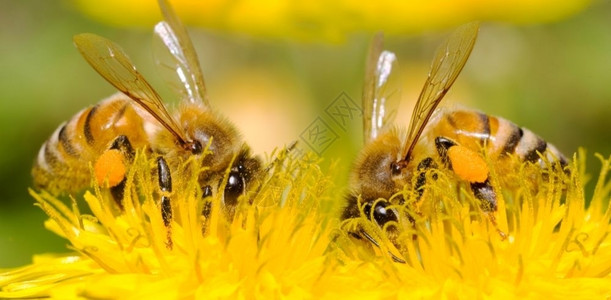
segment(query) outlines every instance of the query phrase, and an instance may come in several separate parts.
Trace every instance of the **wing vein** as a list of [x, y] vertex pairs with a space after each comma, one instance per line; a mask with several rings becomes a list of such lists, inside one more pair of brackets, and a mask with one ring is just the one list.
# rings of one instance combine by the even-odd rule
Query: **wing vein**
[[405, 142], [403, 158], [406, 162], [410, 159], [411, 153], [438, 105], [446, 94], [457, 78], [466, 63], [475, 43], [479, 27], [479, 22], [471, 22], [460, 27], [438, 48], [427, 78], [418, 98], [411, 119]]

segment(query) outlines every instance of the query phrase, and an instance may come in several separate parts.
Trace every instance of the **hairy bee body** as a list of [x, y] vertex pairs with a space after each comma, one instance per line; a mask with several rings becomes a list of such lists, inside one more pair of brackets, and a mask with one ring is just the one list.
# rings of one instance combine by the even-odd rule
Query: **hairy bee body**
[[127, 137], [134, 148], [142, 148], [151, 143], [151, 137], [144, 131], [146, 121], [147, 126], [158, 126], [143, 117], [141, 110], [135, 107], [132, 100], [120, 92], [95, 105], [84, 109], [77, 113], [68, 121], [59, 126], [42, 146], [35, 161], [32, 171], [34, 185], [38, 188], [44, 189], [54, 194], [75, 193], [89, 186], [91, 181], [91, 172], [90, 167], [99, 158], [102, 153], [111, 148], [111, 144], [119, 136], [123, 135]]
[[[222, 207], [229, 217], [233, 216], [239, 197], [249, 189], [260, 171], [260, 160], [251, 154], [248, 147], [232, 124], [214, 110], [208, 101], [205, 84], [196, 53], [186, 30], [166, 0], [159, 0], [159, 5], [165, 20], [156, 24], [154, 32], [162, 46], [162, 58], [157, 60], [158, 65], [170, 72], [170, 83], [182, 100], [174, 113], [169, 112], [160, 96], [139, 72], [119, 45], [98, 35], [87, 33], [76, 35], [73, 40], [76, 47], [88, 63], [119, 92], [95, 105], [82, 110], [57, 128], [48, 140], [42, 145], [32, 171], [35, 186], [54, 194], [72, 194], [89, 187], [93, 181], [110, 193], [122, 212], [128, 171], [133, 162], [135, 153], [139, 151], [155, 162], [155, 166], [150, 169], [159, 186], [154, 190], [164, 223], [168, 230], [167, 246], [172, 247], [171, 230], [173, 217], [172, 206], [173, 189], [180, 189], [188, 182], [182, 179], [197, 176], [204, 208], [202, 214], [205, 218], [210, 211], [210, 196], [217, 195]], [[195, 162], [201, 165], [187, 165], [186, 162]]]
[[[144, 150], [149, 155], [162, 155], [172, 170], [193, 155], [192, 151], [179, 146], [172, 135], [152, 117], [130, 98], [120, 92], [95, 105], [82, 110], [66, 122], [59, 126], [47, 141], [42, 145], [32, 171], [35, 186], [55, 194], [68, 194], [77, 192], [89, 186], [91, 182], [91, 166], [94, 166], [103, 153], [111, 149], [118, 137], [125, 137], [132, 150]], [[248, 148], [242, 141], [236, 129], [227, 121], [204, 106], [184, 101], [174, 116], [178, 123], [183, 125], [186, 138], [197, 141], [212, 153], [202, 159], [207, 169], [200, 174], [200, 183], [214, 190], [216, 186], [214, 182], [219, 181], [235, 156], [237, 164], [249, 154]]]
[[[425, 167], [423, 162], [432, 157], [432, 162], [442, 162], [448, 160], [443, 155], [445, 149], [440, 149], [437, 141], [441, 138], [489, 159], [492, 164], [504, 170], [520, 167], [512, 164], [512, 156], [516, 158], [518, 162], [529, 162], [545, 167], [545, 161], [552, 162], [557, 161], [562, 165], [566, 165], [566, 157], [554, 147], [528, 129], [520, 127], [512, 122], [500, 117], [490, 116], [477, 111], [467, 110], [441, 111], [428, 124], [418, 142], [414, 148], [412, 158], [404, 168], [412, 171], [414, 176], [417, 170]], [[401, 160], [402, 150], [402, 135], [400, 130], [390, 130], [382, 134], [365, 146], [355, 164], [352, 181], [352, 195], [343, 216], [344, 219], [359, 216], [356, 195], [360, 196], [363, 203], [374, 201], [379, 198], [389, 199], [405, 185], [411, 182], [412, 176], [398, 176], [391, 172], [392, 163]], [[454, 164], [470, 164], [474, 161], [454, 161]], [[449, 165], [450, 169], [461, 167]], [[415, 189], [421, 188], [416, 185]]]
[[[381, 243], [390, 240], [396, 247], [402, 231], [411, 229], [417, 213], [422, 214], [418, 207], [425, 192], [427, 180], [438, 180], [438, 172], [427, 172], [431, 170], [443, 171], [455, 182], [461, 186], [468, 186], [474, 198], [480, 201], [480, 209], [495, 223], [494, 214], [497, 209], [497, 191], [495, 187], [512, 185], [511, 174], [519, 174], [518, 170], [527, 162], [543, 169], [556, 164], [563, 168], [567, 166], [567, 160], [556, 148], [529, 130], [518, 126], [506, 119], [468, 110], [448, 110], [437, 107], [452, 86], [468, 60], [475, 43], [479, 29], [479, 22], [473, 22], [460, 26], [437, 50], [426, 80], [414, 107], [410, 121], [406, 131], [394, 129], [389, 125], [394, 114], [388, 108], [394, 90], [388, 87], [396, 57], [394, 53], [382, 50], [382, 35], [374, 36], [366, 64], [363, 98], [363, 124], [365, 145], [354, 165], [351, 175], [350, 188], [341, 218], [346, 229], [351, 236], [360, 240], [367, 240], [382, 249]], [[388, 250], [394, 261], [405, 262], [400, 253], [392, 251]], [[373, 230], [369, 222], [384, 232]]]
[[418, 144], [430, 144], [438, 137], [445, 137], [454, 141], [458, 144], [477, 152], [482, 150], [491, 161], [502, 161], [512, 154], [516, 156], [519, 160], [538, 164], [544, 166], [544, 158], [550, 161], [559, 160], [562, 164], [566, 164], [566, 158], [556, 148], [528, 129], [517, 125], [501, 117], [491, 116], [477, 111], [461, 110], [456, 110], [442, 113], [438, 121], [432, 120], [424, 134], [424, 139]]

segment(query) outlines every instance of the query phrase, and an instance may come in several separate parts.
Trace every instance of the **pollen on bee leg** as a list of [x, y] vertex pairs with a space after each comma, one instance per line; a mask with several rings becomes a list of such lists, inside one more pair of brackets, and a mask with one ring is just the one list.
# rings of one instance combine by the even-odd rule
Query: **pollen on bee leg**
[[126, 167], [124, 161], [123, 155], [119, 150], [115, 149], [111, 149], [104, 152], [96, 161], [94, 167], [94, 173], [96, 180], [99, 185], [107, 184], [106, 188], [107, 187], [113, 187], [119, 184], [125, 177], [126, 171]]
[[489, 170], [488, 166], [480, 154], [466, 147], [457, 145], [449, 148], [447, 152], [447, 155], [451, 163], [453, 172], [460, 177], [460, 178], [469, 182], [483, 182], [488, 178]]
[[507, 239], [508, 238], [508, 234], [499, 228], [494, 212], [487, 212], [485, 213], [496, 230], [499, 235], [499, 236], [503, 241]]

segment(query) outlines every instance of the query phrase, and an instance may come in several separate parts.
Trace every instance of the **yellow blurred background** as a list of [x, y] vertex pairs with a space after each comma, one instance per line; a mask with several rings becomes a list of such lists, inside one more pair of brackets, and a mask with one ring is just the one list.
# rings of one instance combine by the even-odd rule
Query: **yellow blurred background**
[[[359, 107], [365, 55], [372, 32], [383, 30], [387, 32], [387, 48], [398, 53], [402, 82], [399, 124], [403, 123], [424, 80], [435, 48], [454, 27], [472, 19], [484, 20], [477, 44], [469, 62], [443, 105], [474, 107], [490, 114], [503, 116], [534, 131], [570, 156], [581, 145], [590, 152], [611, 153], [611, 85], [608, 80], [611, 69], [611, 2], [564, 1], [562, 6], [550, 1], [507, 1], [505, 6], [493, 6], [484, 1], [454, 1], [451, 7], [444, 1], [428, 1], [426, 5], [398, 6], [382, 0], [375, 4], [334, 2], [314, 2], [310, 5], [291, 6], [286, 3], [241, 1], [192, 1], [177, 2], [177, 10], [189, 23], [207, 83], [211, 102], [239, 128], [256, 153], [263, 156], [278, 147], [299, 139], [302, 149], [308, 149], [303, 132], [321, 120], [334, 132], [334, 141], [321, 153], [327, 162], [340, 158], [341, 172], [346, 173], [361, 144], [360, 121], [356, 115], [343, 125], [327, 112], [340, 101], [351, 101]], [[93, 32], [111, 39], [123, 46], [139, 69], [162, 94], [172, 108], [176, 100], [171, 90], [166, 87], [152, 56], [152, 26], [159, 17], [154, 1], [106, 1], [103, 7], [96, 1], [0, 0], [0, 175], [0, 268], [22, 265], [29, 262], [34, 253], [67, 251], [65, 242], [43, 228], [44, 215], [26, 191], [31, 183], [30, 168], [40, 146], [59, 125], [84, 107], [96, 103], [115, 91], [87, 65], [72, 45], [72, 35], [83, 32]], [[590, 155], [590, 170], [597, 173], [598, 165]]]

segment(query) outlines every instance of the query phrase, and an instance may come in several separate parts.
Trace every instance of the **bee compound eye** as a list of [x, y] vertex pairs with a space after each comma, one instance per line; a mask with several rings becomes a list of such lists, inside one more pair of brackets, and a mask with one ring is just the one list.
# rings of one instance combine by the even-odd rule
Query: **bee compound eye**
[[392, 209], [388, 209], [388, 202], [384, 201], [378, 201], [374, 203], [368, 202], [364, 205], [363, 210], [366, 216], [369, 218], [372, 216], [371, 210], [373, 205], [373, 218], [378, 225], [382, 226], [388, 222], [393, 221], [398, 222], [398, 218], [395, 211]]
[[235, 205], [239, 196], [243, 193], [244, 189], [244, 180], [240, 173], [236, 171], [233, 171], [229, 173], [227, 182], [225, 188], [225, 205]]
[[188, 150], [192, 152], [194, 154], [201, 154], [203, 150], [200, 142], [196, 140], [190, 141], [187, 145]]
[[401, 168], [400, 164], [396, 162], [392, 162], [390, 167], [392, 175], [399, 175], [401, 172]]

